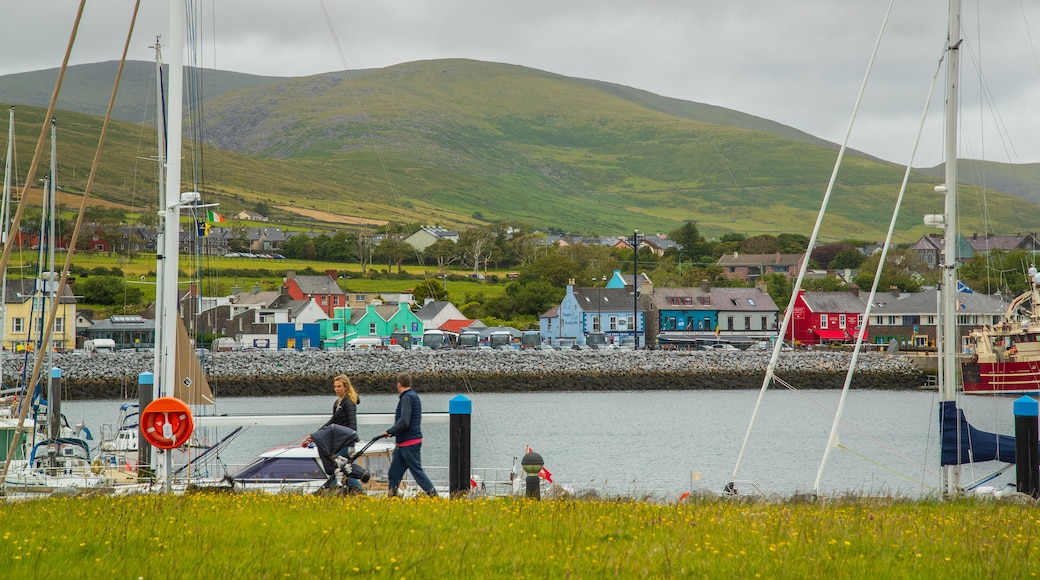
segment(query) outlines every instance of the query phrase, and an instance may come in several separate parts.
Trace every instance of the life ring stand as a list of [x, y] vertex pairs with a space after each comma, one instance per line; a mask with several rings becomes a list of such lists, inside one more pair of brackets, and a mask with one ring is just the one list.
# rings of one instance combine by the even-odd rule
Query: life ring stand
[[182, 446], [187, 442], [194, 429], [192, 414], [188, 405], [179, 399], [171, 397], [162, 397], [151, 402], [140, 415], [140, 431], [142, 436], [148, 443], [157, 448], [169, 450]]

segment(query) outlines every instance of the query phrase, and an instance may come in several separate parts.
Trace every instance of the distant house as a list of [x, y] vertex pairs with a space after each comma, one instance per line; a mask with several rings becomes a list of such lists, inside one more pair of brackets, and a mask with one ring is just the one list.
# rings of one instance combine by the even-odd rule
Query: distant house
[[636, 304], [631, 291], [623, 287], [587, 288], [575, 288], [572, 279], [567, 286], [567, 291], [560, 304], [539, 316], [539, 332], [544, 343], [556, 346], [568, 343], [584, 344], [589, 332], [602, 331], [617, 342], [624, 338], [638, 336], [639, 346], [643, 346], [646, 310], [642, 303]]
[[[870, 328], [872, 343], [886, 345], [895, 340], [899, 345], [920, 347], [935, 346], [938, 314], [937, 291], [933, 288], [894, 299], [889, 294], [882, 297], [888, 300], [877, 299], [870, 316]], [[1003, 322], [1007, 303], [999, 296], [970, 292], [958, 292], [956, 324], [960, 343], [957, 352], [966, 352], [971, 343], [966, 338], [972, 329], [985, 325], [994, 325]]]
[[234, 217], [239, 220], [268, 222], [268, 217], [258, 213], [250, 211], [244, 210], [237, 213]]
[[424, 226], [406, 238], [405, 237], [404, 242], [421, 252], [431, 245], [441, 240], [448, 240], [453, 242], [457, 242], [460, 234], [456, 231], [437, 227]]
[[[5, 311], [2, 344], [3, 349], [11, 351], [24, 349], [27, 345], [34, 345], [39, 341], [41, 321], [41, 305], [47, 309], [51, 307], [50, 300], [45, 301], [44, 287], [33, 279], [8, 279], [4, 305]], [[60, 300], [52, 332], [50, 348], [57, 351], [72, 350], [76, 345], [77, 304], [72, 289], [66, 285]], [[46, 284], [56, 284], [54, 281]]]
[[984, 254], [996, 250], [1004, 251], [1019, 250], [1030, 252], [1034, 254], [1040, 252], [1040, 241], [1033, 232], [1025, 235], [1020, 234], [1009, 236], [998, 236], [990, 234], [981, 236], [974, 234], [967, 240], [975, 252]]
[[322, 345], [327, 350], [337, 350], [345, 348], [349, 341], [356, 338], [386, 338], [395, 333], [406, 332], [416, 341], [421, 338], [425, 326], [408, 307], [407, 303], [384, 304], [377, 300], [360, 308], [345, 307], [337, 308], [334, 317], [320, 322]]
[[711, 287], [705, 280], [698, 288], [659, 288], [653, 293], [647, 331], [649, 340], [665, 345], [669, 344], [678, 345], [716, 338], [747, 344], [762, 340], [775, 338], [778, 326], [778, 308], [763, 287], [749, 288], [733, 288]]
[[[845, 343], [854, 341], [862, 323], [866, 305], [859, 295], [858, 290], [850, 292], [806, 292], [803, 288], [789, 307], [793, 309], [792, 318], [785, 338], [802, 345], [815, 345], [838, 342]], [[869, 334], [864, 338], [869, 340]]]
[[805, 254], [782, 254], [778, 252], [774, 254], [741, 254], [735, 252], [721, 256], [717, 263], [723, 270], [723, 275], [728, 279], [735, 279], [747, 282], [756, 282], [761, 276], [769, 274], [782, 274], [792, 279], [796, 276], [805, 258]]
[[294, 271], [288, 271], [283, 287], [288, 295], [295, 300], [314, 300], [329, 317], [333, 317], [335, 308], [345, 306], [345, 293], [339, 286], [334, 278], [328, 275], [318, 276], [297, 276]]
[[429, 329], [437, 329], [449, 321], [454, 320], [469, 320], [453, 303], [446, 301], [430, 301], [415, 312], [416, 317], [423, 323], [423, 327]]
[[[909, 249], [916, 253], [921, 262], [927, 265], [929, 269], [933, 269], [939, 266], [941, 256], [945, 250], [945, 241], [943, 237], [937, 234], [929, 234], [921, 238], [913, 245]], [[957, 249], [958, 261], [963, 262], [971, 259], [976, 253], [975, 249], [962, 234], [958, 234], [957, 243]]]

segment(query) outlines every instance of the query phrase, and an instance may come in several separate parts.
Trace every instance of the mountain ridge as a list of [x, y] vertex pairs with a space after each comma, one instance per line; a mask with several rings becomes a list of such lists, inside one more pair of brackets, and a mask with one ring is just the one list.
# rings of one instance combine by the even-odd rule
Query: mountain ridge
[[[516, 221], [547, 230], [606, 235], [633, 230], [667, 231], [692, 219], [706, 235], [809, 232], [833, 166], [836, 145], [784, 125], [717, 106], [678, 100], [608, 82], [572, 78], [522, 66], [458, 59], [402, 63], [390, 67], [289, 78], [203, 70], [203, 120], [207, 176], [201, 185], [227, 207], [247, 208], [259, 202], [397, 222], [440, 224], [460, 228], [492, 221]], [[881, 239], [890, 219], [890, 206], [902, 177], [901, 167], [851, 150], [842, 168], [824, 228], [825, 238]], [[1040, 205], [989, 190], [987, 212], [961, 217], [966, 228], [990, 232], [987, 222], [1025, 232], [1040, 218]], [[926, 232], [920, 215], [941, 212], [941, 199], [931, 190], [942, 178], [915, 171], [898, 224], [898, 239], [909, 242]], [[92, 112], [105, 84], [103, 71], [115, 63], [71, 66], [60, 106]], [[146, 122], [150, 93], [154, 96], [154, 63], [137, 63], [127, 69], [129, 90], [116, 101], [120, 116]], [[48, 76], [42, 71], [0, 77], [0, 101], [40, 98]]]

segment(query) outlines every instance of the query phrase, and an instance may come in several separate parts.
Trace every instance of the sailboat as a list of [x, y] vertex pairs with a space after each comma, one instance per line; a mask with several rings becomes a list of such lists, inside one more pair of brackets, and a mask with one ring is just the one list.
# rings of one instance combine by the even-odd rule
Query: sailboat
[[[939, 423], [941, 480], [940, 491], [947, 496], [974, 490], [1006, 471], [1015, 460], [1015, 438], [975, 429], [967, 420], [963, 411], [957, 406], [959, 345], [956, 323], [958, 279], [957, 234], [957, 176], [959, 90], [960, 84], [961, 0], [949, 0], [948, 31], [944, 54], [947, 82], [945, 112], [945, 184], [935, 188], [944, 198], [944, 214], [927, 216], [924, 223], [944, 229], [944, 249], [941, 259], [942, 279], [938, 289], [939, 313], [937, 327], [937, 338], [939, 357]], [[852, 379], [866, 334], [867, 325], [863, 325], [857, 334], [855, 347], [812, 492], [814, 496], [820, 493], [821, 483], [830, 453], [838, 447], [838, 432]], [[774, 348], [750, 422], [731, 477], [724, 487], [723, 494], [737, 494], [738, 484], [752, 484], [751, 489], [761, 489], [756, 483], [736, 479], [766, 391], [773, 380], [782, 345], [778, 342]], [[851, 123], [839, 152], [807, 250], [810, 254], [816, 243], [823, 217], [830, 199], [852, 127]], [[961, 465], [988, 461], [1005, 462], [1005, 466], [972, 482], [963, 483]], [[880, 264], [884, 265], [913, 162], [907, 166], [887, 237], [882, 247]], [[868, 321], [881, 275], [878, 271], [870, 292], [863, 318]], [[792, 291], [792, 297], [798, 296], [809, 262], [803, 261]], [[786, 335], [792, 319], [793, 308], [787, 308], [778, 334]], [[966, 372], [964, 377], [966, 389], [977, 378]]]
[[[18, 463], [15, 470], [5, 478], [5, 490], [14, 493], [48, 493], [97, 489], [112, 484], [112, 479], [104, 474], [91, 454], [90, 433], [82, 424], [75, 429], [70, 428], [61, 413], [60, 371], [53, 369], [53, 347], [41, 324], [44, 314], [53, 301], [64, 301], [66, 296], [58, 294], [54, 264], [54, 253], [57, 242], [55, 224], [57, 184], [56, 175], [56, 120], [51, 118], [51, 171], [44, 180], [43, 208], [39, 236], [39, 272], [31, 291], [31, 325], [35, 322], [42, 327], [35, 330], [35, 339], [25, 353], [25, 368], [29, 369], [29, 354], [34, 350], [46, 355], [35, 360], [52, 369], [47, 387], [31, 388], [23, 375], [21, 404], [32, 407], [34, 425], [44, 427], [43, 432], [32, 431], [34, 437], [25, 441], [27, 459]], [[32, 376], [40, 376], [40, 382], [44, 381], [42, 373], [34, 372]], [[37, 396], [25, 396], [33, 392], [41, 393]]]

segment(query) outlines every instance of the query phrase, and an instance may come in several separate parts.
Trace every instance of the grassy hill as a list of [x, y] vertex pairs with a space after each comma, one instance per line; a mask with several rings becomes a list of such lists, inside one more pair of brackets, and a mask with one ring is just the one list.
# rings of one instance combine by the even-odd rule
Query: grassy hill
[[[386, 68], [282, 79], [209, 71], [204, 74], [203, 149], [185, 153], [185, 168], [200, 158], [204, 171], [199, 188], [221, 203], [224, 214], [265, 202], [304, 224], [325, 212], [351, 218], [434, 224], [462, 228], [490, 221], [520, 221], [538, 228], [607, 235], [632, 231], [668, 231], [691, 219], [710, 237], [730, 233], [809, 233], [832, 170], [835, 146], [790, 127], [727, 109], [670, 99], [619, 85], [565, 77], [524, 67], [467, 60], [441, 60], [407, 63]], [[880, 239], [887, 228], [903, 170], [868, 156], [849, 154], [841, 171], [824, 226], [825, 238]], [[154, 129], [145, 124], [119, 123], [108, 144], [97, 189], [103, 197], [138, 205], [154, 196], [154, 165], [138, 158], [154, 155]], [[1005, 233], [1035, 230], [1040, 206], [1011, 195], [988, 189], [984, 203], [965, 194], [960, 219], [965, 231]], [[88, 134], [101, 123], [95, 116], [59, 113], [59, 182], [81, 188], [93, 148]], [[921, 215], [942, 212], [943, 200], [932, 191], [940, 178], [915, 173], [898, 224], [900, 241], [912, 241], [925, 232]], [[91, 72], [67, 77], [63, 106], [93, 112], [104, 108], [108, 93], [104, 62]], [[118, 116], [144, 122], [154, 97], [154, 67], [136, 62]], [[0, 100], [21, 102], [49, 92], [45, 72], [0, 77]], [[18, 107], [19, 160], [26, 167], [42, 118], [40, 110]]]

